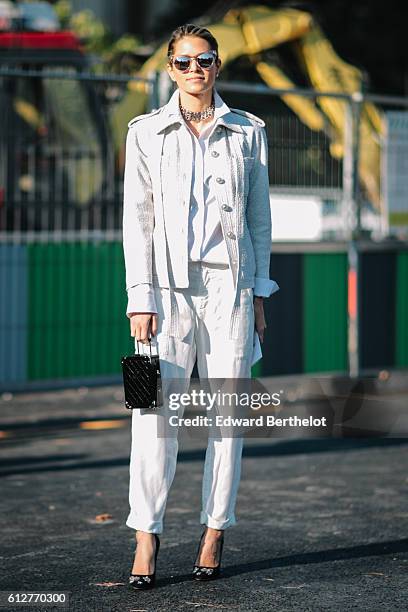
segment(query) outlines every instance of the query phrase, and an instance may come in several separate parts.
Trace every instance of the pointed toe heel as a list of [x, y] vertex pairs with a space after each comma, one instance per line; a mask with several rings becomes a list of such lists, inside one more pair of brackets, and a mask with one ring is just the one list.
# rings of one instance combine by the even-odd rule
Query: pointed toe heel
[[152, 588], [155, 586], [156, 578], [156, 574], [157, 558], [160, 546], [160, 540], [157, 534], [154, 534], [156, 543], [155, 556], [155, 569], [153, 574], [149, 574], [145, 575], [141, 574], [135, 574], [131, 573], [129, 577], [129, 586], [134, 590], [147, 590]]
[[[217, 566], [213, 567], [202, 566], [196, 565], [193, 566], [192, 575], [193, 579], [200, 581], [207, 581], [215, 579], [221, 576], [221, 562], [224, 540], [224, 536], [222, 536], [220, 550], [219, 558], [219, 562]], [[198, 557], [201, 547], [202, 540], [205, 534], [205, 530], [201, 536], [199, 545], [197, 553], [197, 557]]]

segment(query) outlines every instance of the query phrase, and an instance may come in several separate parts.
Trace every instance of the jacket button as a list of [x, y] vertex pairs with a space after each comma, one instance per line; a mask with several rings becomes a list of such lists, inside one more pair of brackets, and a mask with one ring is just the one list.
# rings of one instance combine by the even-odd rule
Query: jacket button
[[217, 177], [216, 180], [216, 182], [220, 184], [224, 184], [225, 182], [225, 180], [223, 178], [219, 177]]
[[216, 151], [212, 151], [212, 157], [216, 157], [215, 158], [219, 156], [219, 153]]
[[225, 204], [223, 206], [222, 204], [222, 209], [225, 211], [229, 212], [233, 209], [231, 207]]
[[229, 237], [231, 239], [235, 239], [235, 235], [232, 231], [228, 231], [230, 232], [227, 232], [227, 237]]

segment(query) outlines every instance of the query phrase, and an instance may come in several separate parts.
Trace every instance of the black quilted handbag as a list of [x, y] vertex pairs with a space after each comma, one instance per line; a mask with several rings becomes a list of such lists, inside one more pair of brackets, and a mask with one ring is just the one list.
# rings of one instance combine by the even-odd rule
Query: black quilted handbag
[[140, 354], [138, 342], [136, 340], [138, 352], [132, 355], [122, 357], [121, 363], [122, 367], [125, 398], [125, 405], [127, 409], [155, 409], [162, 405], [162, 387], [161, 380], [159, 356], [151, 354], [151, 343], [149, 340], [150, 351], [150, 355]]

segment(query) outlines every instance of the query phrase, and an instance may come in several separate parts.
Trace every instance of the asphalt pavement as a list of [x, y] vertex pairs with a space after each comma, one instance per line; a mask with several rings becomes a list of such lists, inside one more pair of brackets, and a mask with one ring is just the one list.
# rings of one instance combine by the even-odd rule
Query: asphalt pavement
[[[1, 551], [0, 591], [69, 593], [71, 612], [191, 611], [198, 610], [306, 612], [356, 610], [370, 612], [408, 610], [408, 437], [363, 435], [346, 438], [249, 438], [245, 441], [241, 479], [236, 510], [237, 524], [225, 532], [222, 578], [209, 584], [193, 582], [190, 575], [202, 529], [199, 520], [205, 442], [181, 430], [177, 471], [169, 497], [158, 562], [156, 588], [148, 592], [130, 592], [127, 582], [135, 549], [134, 532], [127, 527], [130, 436], [130, 412], [124, 408], [121, 386], [113, 386], [5, 395], [0, 400]], [[2, 610], [59, 610], [47, 604], [13, 607], [9, 603]], [[395, 391], [399, 407], [408, 405], [406, 391]], [[313, 410], [313, 399], [309, 399], [308, 411]], [[376, 406], [387, 406], [380, 397]]]

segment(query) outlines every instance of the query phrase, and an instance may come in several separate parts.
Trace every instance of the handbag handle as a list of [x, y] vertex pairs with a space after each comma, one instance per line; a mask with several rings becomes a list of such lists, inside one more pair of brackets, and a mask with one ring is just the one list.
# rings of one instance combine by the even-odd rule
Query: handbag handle
[[[150, 353], [150, 359], [152, 358], [151, 345], [151, 340], [152, 339], [148, 338]], [[135, 341], [137, 346], [137, 354], [140, 355], [139, 350], [139, 342], [135, 337]]]

